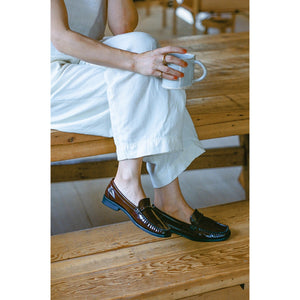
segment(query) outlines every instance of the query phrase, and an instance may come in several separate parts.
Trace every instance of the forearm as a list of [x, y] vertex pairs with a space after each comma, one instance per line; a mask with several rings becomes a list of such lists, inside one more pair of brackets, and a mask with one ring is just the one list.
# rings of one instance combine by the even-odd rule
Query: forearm
[[108, 0], [108, 8], [107, 12], [108, 16], [108, 24], [111, 31], [114, 35], [130, 32], [134, 31], [138, 23], [138, 16], [137, 11], [135, 5], [132, 0]]
[[53, 37], [52, 40], [53, 45], [60, 51], [67, 54], [88, 62], [91, 63], [104, 66], [122, 69], [131, 71], [135, 71], [135, 66], [136, 54], [131, 52], [126, 51], [110, 47], [100, 42], [77, 33], [70, 30], [65, 30], [63, 34], [61, 31], [58, 38]]
[[[135, 71], [135, 62], [137, 54], [109, 47], [96, 40], [90, 38], [73, 31], [69, 28], [67, 11], [63, 0], [51, 0], [51, 40], [56, 49], [64, 53], [94, 64], [123, 69], [131, 71]], [[123, 8], [123, 2], [129, 4], [128, 8], [128, 18], [132, 21], [128, 21], [131, 27], [133, 25], [135, 6], [134, 9], [130, 6], [130, 1], [133, 6], [133, 0], [109, 0], [110, 5], [110, 10], [116, 9], [117, 15], [113, 18], [117, 17], [122, 19], [126, 17], [126, 4]], [[124, 29], [126, 27], [120, 24], [127, 22], [118, 20], [116, 24]], [[112, 11], [110, 14], [110, 18], [114, 17]]]
[[[67, 11], [63, 0], [51, 0], [51, 40], [56, 49], [64, 53], [94, 64], [131, 71], [144, 75], [159, 76], [164, 73], [165, 78], [174, 79], [183, 74], [163, 64], [164, 56], [169, 53], [185, 53], [187, 50], [177, 47], [169, 46], [138, 54], [110, 47], [98, 41], [73, 31], [69, 28]], [[174, 63], [184, 67], [185, 62], [173, 56], [169, 56], [169, 63]], [[119, 20], [120, 21], [115, 23], [123, 29], [127, 26], [121, 24], [126, 21]], [[121, 5], [120, 0], [109, 0], [111, 4], [113, 3]], [[122, 11], [123, 11], [119, 16], [126, 13], [126, 6]], [[130, 21], [128, 27], [133, 26], [134, 22]], [[121, 0], [125, 2], [130, 1], [134, 5], [131, 0]], [[110, 15], [111, 21], [114, 15]], [[114, 34], [117, 32], [115, 27]], [[132, 9], [132, 14], [134, 14]]]
[[[141, 53], [136, 53], [110, 47], [102, 43], [67, 29], [59, 32], [59, 38], [52, 37], [52, 42], [57, 49], [62, 52], [88, 62], [99, 65], [126, 70], [144, 75], [159, 76], [163, 73], [166, 79], [175, 80], [184, 75], [182, 73], [167, 66], [162, 63], [165, 55], [169, 53], [186, 53], [186, 50], [182, 48], [173, 46], [168, 46]], [[186, 67], [187, 63], [174, 56], [168, 55], [168, 62], [176, 64], [183, 67]]]

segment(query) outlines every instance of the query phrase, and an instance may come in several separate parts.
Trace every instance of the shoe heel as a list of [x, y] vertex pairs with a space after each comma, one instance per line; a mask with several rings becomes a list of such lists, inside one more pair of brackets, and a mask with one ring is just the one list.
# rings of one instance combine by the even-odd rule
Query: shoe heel
[[120, 210], [120, 208], [110, 200], [104, 195], [102, 201], [103, 204], [112, 209], [116, 211]]

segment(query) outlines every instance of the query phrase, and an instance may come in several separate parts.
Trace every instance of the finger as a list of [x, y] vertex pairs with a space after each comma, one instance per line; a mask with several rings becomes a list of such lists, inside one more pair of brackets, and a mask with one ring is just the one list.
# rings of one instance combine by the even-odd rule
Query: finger
[[179, 53], [183, 54], [187, 53], [187, 50], [181, 47], [173, 46], [167, 46], [160, 48], [156, 49], [160, 54], [175, 53]]
[[163, 74], [162, 78], [174, 81], [178, 80], [178, 77], [164, 73]]
[[184, 73], [183, 73], [179, 71], [174, 69], [167, 66], [162, 66], [158, 69], [161, 70], [164, 74], [168, 74], [167, 75], [179, 78], [184, 77]]
[[159, 78], [163, 78], [163, 72], [159, 70], [155, 70], [154, 74], [153, 75]]
[[165, 60], [167, 64], [175, 64], [185, 68], [185, 66], [186, 68], [188, 64], [187, 62], [172, 55], [169, 55], [169, 54], [165, 56]]
[[155, 76], [162, 79], [163, 78], [170, 80], [178, 80], [178, 77], [167, 73], [165, 73], [159, 70], [156, 70], [154, 76]]

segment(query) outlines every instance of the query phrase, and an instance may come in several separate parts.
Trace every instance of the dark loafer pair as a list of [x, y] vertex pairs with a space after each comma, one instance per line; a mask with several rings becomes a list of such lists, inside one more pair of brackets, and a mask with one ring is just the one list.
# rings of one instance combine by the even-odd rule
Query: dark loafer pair
[[193, 213], [190, 219], [191, 224], [186, 223], [176, 219], [165, 213], [157, 208], [153, 204], [153, 208], [156, 213], [164, 222], [167, 225], [171, 228], [171, 232], [177, 234], [194, 241], [210, 242], [223, 241], [229, 238], [231, 233], [228, 226], [217, 222], [205, 216], [196, 209]]
[[130, 202], [121, 192], [114, 183], [114, 178], [112, 180], [106, 189], [102, 202], [105, 205], [116, 211], [121, 210], [128, 215], [128, 216], [134, 224], [146, 232], [155, 236], [162, 237], [171, 237], [171, 232], [169, 227], [165, 225], [163, 221], [159, 218], [152, 208], [151, 203], [149, 198], [147, 198], [140, 200], [137, 207]]

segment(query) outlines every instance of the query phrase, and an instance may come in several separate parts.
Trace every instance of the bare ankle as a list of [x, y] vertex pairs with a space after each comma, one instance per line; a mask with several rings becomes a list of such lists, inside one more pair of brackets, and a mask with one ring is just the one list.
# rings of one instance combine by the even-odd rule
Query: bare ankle
[[115, 183], [118, 188], [128, 200], [137, 206], [140, 200], [146, 197], [141, 184], [141, 174], [142, 158], [138, 158], [136, 159], [132, 159], [119, 161], [118, 169], [116, 176], [114, 180]]
[[140, 200], [144, 198], [146, 198], [146, 196], [141, 185], [140, 181], [136, 179], [128, 178], [125, 179], [121, 177], [117, 177], [113, 180], [118, 188], [126, 198], [136, 206], [137, 206]]
[[187, 223], [190, 223], [190, 217], [193, 213], [193, 209], [189, 206], [183, 197], [175, 197], [177, 196], [170, 197], [170, 195], [167, 196], [163, 198], [156, 196], [154, 200], [154, 204], [157, 208], [171, 216], [177, 219]]

